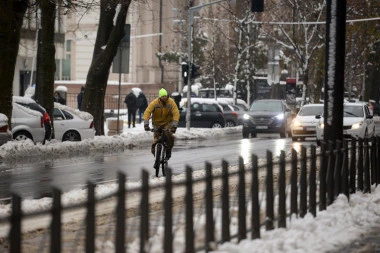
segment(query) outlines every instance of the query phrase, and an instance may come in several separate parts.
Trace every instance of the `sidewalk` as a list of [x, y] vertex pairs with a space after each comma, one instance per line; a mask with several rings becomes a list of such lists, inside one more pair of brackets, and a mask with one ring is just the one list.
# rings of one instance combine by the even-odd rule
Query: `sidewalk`
[[380, 223], [379, 226], [374, 226], [372, 230], [368, 233], [364, 234], [354, 242], [353, 242], [337, 251], [335, 252], [356, 253], [379, 253], [380, 251]]

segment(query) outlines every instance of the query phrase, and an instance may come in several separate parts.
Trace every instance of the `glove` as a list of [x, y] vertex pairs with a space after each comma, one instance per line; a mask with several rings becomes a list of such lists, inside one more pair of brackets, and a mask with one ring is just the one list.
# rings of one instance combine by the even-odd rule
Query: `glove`
[[148, 124], [144, 125], [145, 132], [146, 131], [150, 131], [150, 128]]
[[177, 127], [172, 127], [171, 130], [172, 133], [174, 134], [176, 131]]

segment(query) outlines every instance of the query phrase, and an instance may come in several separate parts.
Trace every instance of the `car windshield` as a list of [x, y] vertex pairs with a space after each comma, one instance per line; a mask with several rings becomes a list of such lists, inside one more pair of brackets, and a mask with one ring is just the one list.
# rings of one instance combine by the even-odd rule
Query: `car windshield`
[[362, 106], [346, 105], [344, 107], [344, 117], [364, 117], [364, 112]]
[[250, 108], [250, 111], [264, 111], [281, 112], [282, 110], [282, 102], [276, 101], [266, 101], [261, 100], [253, 102]]
[[306, 106], [301, 108], [298, 114], [300, 116], [309, 116], [322, 115], [323, 113], [324, 108], [321, 106]]

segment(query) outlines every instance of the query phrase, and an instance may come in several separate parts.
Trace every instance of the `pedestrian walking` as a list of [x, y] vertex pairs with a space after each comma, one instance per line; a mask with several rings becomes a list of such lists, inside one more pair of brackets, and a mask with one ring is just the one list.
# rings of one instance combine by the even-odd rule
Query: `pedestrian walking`
[[135, 126], [136, 119], [137, 103], [137, 98], [133, 92], [132, 90], [125, 98], [125, 102], [128, 110], [128, 128], [131, 128], [131, 122], [134, 128]]
[[61, 103], [59, 104], [66, 105], [66, 100], [63, 98], [61, 96], [59, 92], [54, 92], [54, 102]]
[[81, 110], [83, 96], [84, 94], [84, 88], [82, 85], [81, 90], [80, 92], [77, 96], [78, 109]]
[[144, 113], [148, 105], [148, 102], [146, 96], [142, 93], [144, 92], [140, 92], [137, 98], [137, 106], [139, 110], [139, 123], [143, 122], [142, 121], [142, 116]]

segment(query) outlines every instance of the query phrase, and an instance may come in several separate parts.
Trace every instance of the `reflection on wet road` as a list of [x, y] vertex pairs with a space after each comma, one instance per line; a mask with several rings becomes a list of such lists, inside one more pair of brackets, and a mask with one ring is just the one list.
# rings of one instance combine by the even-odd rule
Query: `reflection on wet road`
[[[64, 192], [71, 190], [84, 187], [87, 181], [98, 182], [105, 182], [114, 181], [119, 170], [126, 173], [129, 181], [139, 180], [142, 169], [147, 169], [153, 176], [153, 157], [150, 152], [150, 142], [139, 147], [113, 154], [97, 154], [93, 156], [51, 160], [40, 162], [10, 164], [0, 163], [0, 199], [9, 197], [11, 192], [16, 192], [24, 197], [33, 197], [38, 198], [51, 192], [51, 187], [56, 186]], [[283, 150], [290, 153], [291, 148], [300, 149], [300, 145], [310, 146], [316, 142], [312, 139], [301, 143], [297, 142], [292, 142], [291, 138], [279, 139], [277, 135], [267, 135], [252, 139], [242, 139], [240, 134], [236, 134], [217, 139], [182, 141], [177, 141], [173, 151], [172, 157], [169, 161], [169, 165], [172, 169], [174, 174], [184, 173], [186, 165], [190, 165], [195, 170], [204, 169], [206, 161], [210, 162], [214, 168], [219, 168], [223, 159], [231, 165], [237, 165], [239, 155], [243, 158], [245, 163], [251, 163], [251, 154], [255, 154], [260, 158], [265, 158], [267, 150], [272, 151], [275, 158]]]

